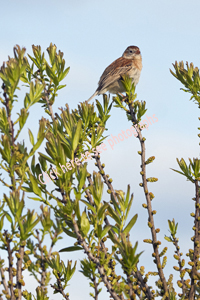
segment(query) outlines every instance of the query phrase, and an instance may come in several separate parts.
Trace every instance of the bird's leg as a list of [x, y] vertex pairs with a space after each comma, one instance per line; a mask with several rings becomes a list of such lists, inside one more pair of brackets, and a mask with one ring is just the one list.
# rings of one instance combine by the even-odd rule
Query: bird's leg
[[128, 95], [125, 95], [119, 92], [118, 94], [122, 97], [122, 101], [126, 101], [125, 100], [127, 96]]
[[119, 91], [118, 95], [119, 93], [124, 99], [125, 96], [121, 93]]

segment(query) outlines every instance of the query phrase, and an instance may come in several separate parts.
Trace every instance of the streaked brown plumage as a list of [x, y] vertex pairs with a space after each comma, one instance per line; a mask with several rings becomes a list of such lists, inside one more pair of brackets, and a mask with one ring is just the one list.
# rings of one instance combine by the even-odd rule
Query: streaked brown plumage
[[133, 81], [136, 86], [138, 84], [142, 67], [142, 58], [140, 53], [140, 49], [136, 46], [130, 46], [124, 51], [123, 55], [108, 66], [103, 73], [98, 83], [98, 87], [94, 94], [86, 101], [90, 101], [94, 96], [105, 93], [108, 91], [113, 94], [120, 93], [124, 92], [125, 91], [121, 81], [123, 75], [127, 75], [132, 78], [132, 83]]

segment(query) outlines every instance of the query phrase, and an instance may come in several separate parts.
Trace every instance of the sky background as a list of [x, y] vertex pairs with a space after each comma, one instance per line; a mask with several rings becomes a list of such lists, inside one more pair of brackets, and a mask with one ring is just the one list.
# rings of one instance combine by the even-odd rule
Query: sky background
[[[64, 107], [65, 103], [69, 104], [70, 109], [76, 108], [78, 103], [87, 100], [96, 90], [98, 81], [102, 73], [107, 66], [121, 55], [128, 46], [133, 45], [140, 47], [143, 61], [143, 67], [139, 83], [136, 90], [139, 100], [146, 100], [148, 110], [146, 114], [151, 118], [154, 114], [159, 120], [143, 132], [146, 139], [146, 157], [154, 155], [156, 158], [153, 164], [147, 166], [147, 177], [157, 177], [159, 182], [149, 184], [149, 190], [154, 193], [153, 207], [157, 212], [154, 224], [162, 230], [157, 236], [162, 242], [162, 248], [168, 246], [168, 261], [165, 271], [167, 278], [172, 271], [177, 280], [177, 276], [172, 267], [177, 264], [173, 257], [173, 246], [164, 240], [164, 235], [168, 235], [168, 224], [166, 220], [174, 218], [179, 224], [178, 229], [181, 251], [186, 254], [187, 249], [192, 247], [191, 241], [193, 221], [189, 214], [194, 211], [194, 203], [191, 199], [194, 195], [194, 186], [178, 173], [174, 172], [169, 168], [179, 169], [175, 158], [184, 158], [188, 163], [188, 157], [199, 157], [199, 138], [197, 137], [199, 124], [197, 104], [189, 100], [190, 95], [180, 90], [182, 84], [172, 76], [169, 71], [175, 61], [193, 62], [195, 66], [200, 67], [200, 49], [199, 38], [200, 18], [199, 20], [200, 2], [196, 0], [187, 1], [183, 0], [167, 1], [101, 0], [31, 1], [1, 1], [0, 33], [1, 41], [0, 54], [1, 64], [13, 55], [13, 47], [17, 44], [26, 48], [28, 53], [32, 54], [32, 44], [41, 46], [44, 52], [51, 42], [64, 52], [66, 66], [70, 66], [70, 71], [64, 82], [68, 86], [61, 91], [53, 108], [54, 112], [58, 112], [58, 107]], [[143, 243], [143, 238], [150, 238], [150, 232], [147, 226], [147, 211], [141, 207], [145, 200], [142, 189], [138, 186], [141, 181], [140, 170], [140, 157], [137, 153], [140, 149], [139, 141], [134, 137], [130, 137], [111, 149], [106, 140], [107, 150], [102, 155], [102, 160], [106, 165], [105, 170], [113, 179], [114, 188], [126, 191], [127, 184], [131, 184], [131, 190], [134, 194], [134, 199], [131, 215], [138, 213], [138, 220], [131, 233], [132, 243], [139, 242], [138, 251], [145, 250], [140, 259], [140, 265], [145, 265], [146, 271], [155, 270], [151, 255], [151, 246]], [[71, 300], [89, 299], [89, 282], [80, 274], [78, 265], [77, 272], [70, 282], [69, 291]], [[111, 116], [107, 124], [108, 130], [106, 135], [116, 135], [131, 127], [131, 123], [127, 121], [126, 116], [119, 108], [113, 108]], [[45, 114], [39, 103], [32, 109], [25, 129], [19, 139], [30, 145], [28, 137], [28, 127], [36, 136], [38, 128], [39, 120]], [[74, 253], [61, 255], [65, 263], [69, 259], [81, 259]], [[34, 279], [30, 277], [27, 281], [26, 289], [34, 291]], [[71, 241], [66, 238], [57, 245], [61, 248], [66, 247]], [[105, 289], [98, 298], [102, 300], [109, 300], [109, 296]], [[50, 289], [50, 299], [62, 299], [61, 295], [53, 295]], [[29, 208], [33, 208], [36, 204], [27, 199]], [[15, 109], [16, 113], [22, 106], [20, 100]], [[97, 96], [98, 101], [102, 101], [102, 96]]]

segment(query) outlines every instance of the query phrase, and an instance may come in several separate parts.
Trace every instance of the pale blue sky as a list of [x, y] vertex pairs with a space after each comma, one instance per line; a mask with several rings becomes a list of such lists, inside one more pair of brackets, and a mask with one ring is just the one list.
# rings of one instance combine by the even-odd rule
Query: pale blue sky
[[[59, 97], [54, 107], [54, 112], [58, 112], [58, 108], [68, 103], [71, 108], [75, 108], [79, 102], [87, 99], [93, 94], [97, 87], [97, 83], [103, 71], [112, 61], [121, 56], [127, 46], [134, 45], [140, 47], [143, 60], [143, 68], [137, 89], [138, 99], [147, 101], [147, 116], [155, 115], [159, 120], [143, 132], [146, 139], [147, 156], [156, 155], [156, 161], [147, 168], [148, 176], [158, 177], [159, 181], [150, 185], [150, 189], [156, 196], [152, 207], [159, 212], [155, 217], [156, 226], [161, 228], [161, 232], [158, 237], [163, 241], [163, 246], [169, 246], [168, 256], [173, 256], [173, 249], [172, 245], [163, 240], [164, 235], [168, 233], [167, 219], [175, 218], [179, 223], [178, 234], [180, 238], [181, 251], [185, 252], [192, 245], [190, 239], [193, 234], [192, 229], [193, 221], [189, 214], [194, 210], [194, 204], [191, 200], [194, 195], [194, 187], [184, 177], [174, 172], [169, 168], [178, 169], [176, 158], [198, 157], [200, 152], [197, 126], [199, 126], [197, 105], [189, 100], [190, 95], [180, 91], [181, 84], [168, 72], [175, 60], [193, 62], [195, 66], [200, 66], [200, 48], [199, 37], [200, 20], [199, 18], [200, 4], [199, 0], [185, 1], [181, 0], [167, 1], [102, 0], [30, 1], [12, 1], [8, 0], [1, 3], [0, 32], [1, 41], [0, 54], [1, 64], [6, 60], [8, 55], [12, 56], [14, 44], [26, 47], [28, 53], [32, 53], [31, 44], [41, 45], [44, 52], [51, 42], [57, 46], [64, 54], [66, 65], [72, 67], [65, 81], [67, 87], [59, 93]], [[132, 242], [139, 240], [139, 250], [145, 250], [140, 259], [141, 265], [145, 265], [147, 270], [155, 268], [151, 260], [151, 246], [146, 245], [141, 241], [145, 238], [150, 238], [150, 232], [147, 226], [147, 213], [141, 206], [145, 201], [144, 195], [139, 185], [141, 181], [139, 173], [140, 158], [136, 152], [140, 150], [138, 140], [131, 137], [117, 145], [113, 150], [109, 149], [101, 156], [106, 165], [106, 171], [113, 179], [114, 188], [126, 190], [127, 184], [131, 183], [131, 190], [134, 194], [134, 203], [131, 214], [139, 213], [139, 218], [132, 232]], [[127, 121], [125, 114], [121, 110], [114, 108], [111, 117], [108, 122], [108, 135], [117, 135], [131, 126]], [[88, 299], [88, 283], [78, 272], [69, 284], [70, 300]], [[45, 114], [39, 104], [31, 111], [27, 127], [20, 138], [27, 141], [28, 137], [26, 130], [30, 128], [35, 135], [39, 118]], [[176, 262], [173, 258], [169, 258], [166, 270], [168, 275], [173, 271], [172, 267]], [[75, 255], [63, 255], [63, 260], [74, 259]], [[106, 290], [99, 299], [109, 299]], [[25, 288], [33, 288], [33, 277]], [[50, 299], [55, 299], [55, 295], [51, 295]], [[102, 102], [102, 95], [98, 99]], [[63, 247], [62, 241], [59, 247]]]

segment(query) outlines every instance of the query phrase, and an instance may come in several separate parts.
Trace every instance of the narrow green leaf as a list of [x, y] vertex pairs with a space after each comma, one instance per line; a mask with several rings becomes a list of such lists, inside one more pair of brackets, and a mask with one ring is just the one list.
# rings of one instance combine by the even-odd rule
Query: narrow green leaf
[[138, 217], [138, 216], [139, 215], [135, 214], [128, 224], [123, 231], [123, 232], [126, 236], [130, 231], [131, 229], [134, 225]]
[[31, 174], [29, 174], [29, 177], [32, 185], [33, 191], [35, 194], [41, 197], [41, 190], [38, 186], [37, 181], [33, 175]]
[[81, 198], [81, 202], [82, 202], [87, 205], [88, 209], [92, 210], [93, 213], [96, 214], [96, 208], [86, 201], [82, 199]]
[[84, 248], [77, 246], [70, 246], [72, 247], [67, 247], [60, 250], [58, 251], [61, 252], [71, 252], [79, 250], [82, 250]]
[[121, 223], [121, 219], [119, 217], [114, 211], [110, 205], [108, 205], [108, 211], [111, 217], [115, 220], [118, 225], [122, 224]]
[[106, 203], [99, 209], [98, 214], [99, 215], [97, 215], [99, 220], [101, 220], [102, 217], [104, 213], [108, 206], [108, 203]]
[[108, 232], [112, 227], [111, 225], [106, 225], [101, 234], [101, 238], [100, 236], [101, 240]]
[[90, 224], [86, 214], [85, 211], [82, 213], [81, 220], [81, 229], [84, 235], [87, 236], [88, 232], [90, 228]]
[[34, 145], [34, 137], [30, 129], [28, 129], [29, 137], [30, 141], [32, 145], [33, 147]]
[[55, 163], [55, 161], [49, 157], [44, 154], [40, 152], [37, 153], [46, 160], [53, 164]]
[[76, 234], [67, 229], [63, 227], [64, 228], [62, 228], [65, 233], [69, 236], [75, 238], [76, 238]]
[[166, 241], [167, 239], [168, 242], [172, 242], [172, 239], [169, 237], [166, 236], [164, 237]]
[[78, 145], [80, 137], [82, 127], [82, 123], [81, 118], [78, 122], [75, 133], [72, 138], [72, 150], [75, 151]]

